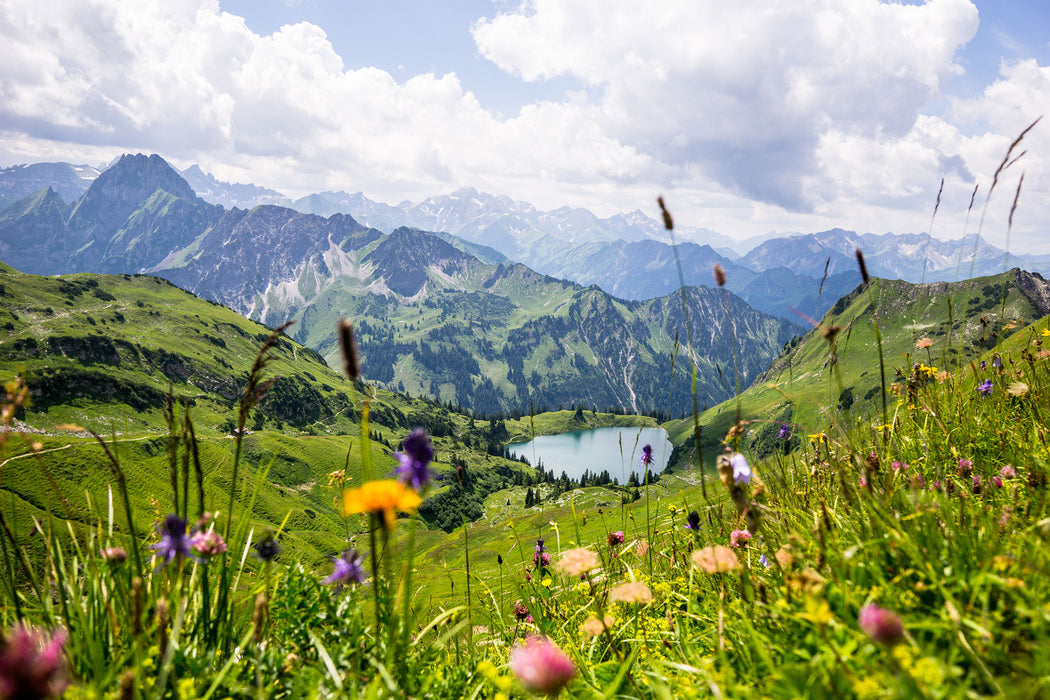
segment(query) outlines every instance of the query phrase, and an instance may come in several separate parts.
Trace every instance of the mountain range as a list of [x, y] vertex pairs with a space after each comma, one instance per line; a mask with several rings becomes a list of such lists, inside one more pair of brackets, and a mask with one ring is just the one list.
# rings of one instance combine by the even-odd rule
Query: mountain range
[[[871, 275], [914, 282], [950, 281], [997, 273], [1015, 267], [1050, 274], [1050, 255], [1009, 254], [973, 234], [947, 242], [924, 234], [860, 233], [839, 229], [809, 234], [768, 235], [737, 242], [709, 229], [678, 227], [675, 232], [680, 244], [674, 249], [661, 223], [639, 211], [602, 218], [585, 209], [565, 207], [544, 212], [527, 203], [466, 188], [415, 203], [385, 204], [371, 200], [361, 193], [323, 192], [296, 199], [257, 185], [224, 183], [194, 165], [179, 173], [203, 201], [230, 209], [277, 205], [326, 218], [336, 214], [349, 214], [357, 223], [389, 233], [402, 226], [436, 233], [458, 248], [488, 263], [519, 262], [543, 274], [598, 287], [622, 299], [641, 300], [670, 294], [682, 285], [712, 284], [711, 267], [719, 263], [727, 272], [727, 287], [756, 309], [797, 322], [808, 317], [819, 318], [837, 299], [860, 283], [854, 253], [857, 247], [865, 251]], [[101, 171], [96, 167], [49, 163], [0, 169], [0, 210], [50, 184], [65, 203], [75, 201]], [[679, 278], [676, 254], [683, 272]]]
[[484, 261], [425, 231], [403, 227], [388, 233], [361, 224], [345, 213], [324, 217], [274, 205], [227, 209], [199, 198], [183, 177], [159, 156], [128, 155], [97, 177], [75, 202], [67, 204], [53, 187], [38, 191], [0, 212], [0, 258], [24, 272], [49, 275], [76, 272], [153, 273], [270, 326], [295, 317], [294, 338], [330, 357], [335, 351], [334, 323], [342, 315], [355, 319], [369, 379], [388, 387], [426, 394], [486, 412], [572, 404], [632, 411], [684, 411], [691, 406], [688, 352], [695, 353], [698, 366], [697, 395], [702, 404], [714, 404], [732, 394], [737, 381], [745, 387], [801, 328], [788, 321], [757, 312], [732, 293], [701, 287], [641, 301], [619, 299], [598, 288], [544, 276], [518, 263]]

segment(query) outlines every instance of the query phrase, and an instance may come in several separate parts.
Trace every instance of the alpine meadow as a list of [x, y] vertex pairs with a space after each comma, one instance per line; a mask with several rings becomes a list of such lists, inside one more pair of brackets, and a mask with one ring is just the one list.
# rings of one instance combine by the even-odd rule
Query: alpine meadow
[[360, 4], [213, 0], [66, 3], [46, 17], [24, 0], [0, 0], [0, 94], [0, 421], [0, 699], [549, 698], [1050, 698], [1050, 307], [1046, 98], [1050, 99], [1048, 21], [1022, 9], [965, 0], [762, 3], [746, 11], [702, 0], [641, 9], [626, 0]]

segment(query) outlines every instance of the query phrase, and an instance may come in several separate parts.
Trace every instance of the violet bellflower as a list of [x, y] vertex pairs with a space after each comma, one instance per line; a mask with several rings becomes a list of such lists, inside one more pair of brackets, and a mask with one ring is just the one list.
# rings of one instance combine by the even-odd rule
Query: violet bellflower
[[746, 459], [741, 453], [734, 453], [730, 458], [730, 464], [732, 465], [734, 478], [735, 482], [739, 484], [748, 484], [751, 478], [752, 472], [751, 468]]
[[428, 466], [436, 455], [426, 433], [423, 429], [415, 428], [404, 441], [402, 445], [402, 451], [395, 454], [400, 463], [397, 470], [399, 480], [404, 484], [412, 487], [415, 491], [420, 492], [427, 486], [434, 476]]
[[653, 456], [653, 449], [651, 445], [647, 444], [642, 448], [642, 453], [641, 462], [642, 466], [647, 467], [651, 465], [654, 461]]
[[328, 584], [335, 584], [338, 591], [345, 583], [361, 584], [365, 579], [365, 573], [361, 557], [356, 551], [352, 549], [333, 559], [333, 573], [321, 582]]
[[155, 551], [154, 558], [159, 559], [158, 570], [175, 559], [182, 557], [191, 557], [190, 541], [186, 531], [186, 521], [175, 514], [168, 514], [162, 523], [156, 526], [156, 530], [161, 536], [160, 542], [150, 547]]
[[988, 397], [992, 394], [994, 385], [989, 379], [985, 379], [975, 390], [984, 397]]
[[698, 512], [694, 510], [689, 513], [687, 517], [687, 521], [685, 528], [693, 531], [698, 532], [700, 528], [700, 516]]

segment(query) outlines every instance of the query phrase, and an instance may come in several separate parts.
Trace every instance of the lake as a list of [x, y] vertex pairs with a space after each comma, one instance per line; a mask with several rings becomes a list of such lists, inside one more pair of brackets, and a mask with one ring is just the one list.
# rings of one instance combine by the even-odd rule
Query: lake
[[653, 460], [652, 470], [654, 474], [662, 471], [671, 455], [672, 447], [665, 430], [658, 428], [637, 428], [609, 427], [540, 436], [529, 442], [508, 445], [508, 450], [513, 457], [524, 456], [535, 467], [542, 465], [545, 469], [553, 471], [557, 478], [564, 471], [570, 478], [579, 479], [585, 471], [598, 474], [607, 469], [613, 478], [624, 484], [633, 470], [641, 479], [645, 475], [640, 466], [642, 447], [649, 443], [653, 449]]

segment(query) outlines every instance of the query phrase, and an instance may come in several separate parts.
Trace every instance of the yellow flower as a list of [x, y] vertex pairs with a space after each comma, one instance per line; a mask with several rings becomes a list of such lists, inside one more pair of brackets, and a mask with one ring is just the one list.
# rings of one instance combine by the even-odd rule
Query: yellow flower
[[1046, 337], [1050, 337], [1050, 329], [1043, 329], [1041, 332], [1042, 336]]
[[808, 435], [810, 442], [824, 442], [827, 440], [827, 436], [822, 432], [817, 433]]
[[396, 480], [377, 480], [368, 482], [361, 487], [344, 491], [343, 496], [343, 517], [357, 513], [371, 513], [381, 517], [381, 522], [386, 530], [392, 530], [396, 522], [396, 510], [412, 512], [423, 502], [418, 493]]

